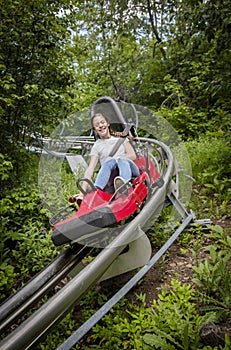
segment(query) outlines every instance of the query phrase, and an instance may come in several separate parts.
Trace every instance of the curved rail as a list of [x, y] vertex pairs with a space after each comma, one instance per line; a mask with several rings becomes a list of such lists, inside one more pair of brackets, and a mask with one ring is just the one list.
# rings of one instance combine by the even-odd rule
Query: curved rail
[[151, 268], [162, 256], [169, 248], [179, 236], [184, 229], [188, 226], [193, 219], [193, 214], [190, 214], [184, 221], [181, 226], [177, 229], [169, 239], [158, 251], [142, 269], [137, 273], [109, 300], [94, 314], [83, 324], [79, 328], [76, 332], [75, 332], [62, 344], [56, 350], [68, 350], [72, 348], [78, 341], [82, 339], [93, 326], [105, 316], [108, 311], [138, 283]]
[[6, 350], [14, 349], [21, 350], [28, 349], [41, 339], [42, 336], [49, 332], [52, 326], [59, 322], [77, 301], [85, 294], [87, 290], [99, 280], [110, 266], [120, 254], [129, 242], [133, 240], [136, 234], [137, 230], [146, 227], [147, 223], [157, 215], [163, 208], [166, 199], [171, 192], [171, 187], [172, 177], [174, 176], [175, 168], [173, 156], [169, 148], [161, 142], [151, 139], [141, 138], [142, 141], [159, 146], [164, 151], [167, 162], [167, 166], [162, 176], [162, 182], [161, 186], [153, 187], [151, 195], [141, 211], [132, 221], [122, 228], [114, 228], [119, 231], [117, 237], [105, 248], [100, 252], [92, 262], [88, 265], [58, 292], [44, 304], [16, 329], [7, 336], [0, 344], [0, 348]]
[[87, 254], [91, 248], [81, 246], [76, 243], [73, 247], [69, 247], [59, 255], [45, 268], [31, 280], [20, 290], [14, 295], [6, 300], [0, 307], [0, 332], [2, 332], [6, 329], [23, 315], [47, 292], [59, 283]]

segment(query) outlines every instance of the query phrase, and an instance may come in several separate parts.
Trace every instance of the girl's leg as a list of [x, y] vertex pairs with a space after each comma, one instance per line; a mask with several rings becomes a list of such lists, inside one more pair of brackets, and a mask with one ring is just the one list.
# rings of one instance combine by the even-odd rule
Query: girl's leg
[[95, 183], [94, 185], [102, 190], [104, 189], [108, 182], [110, 178], [112, 171], [116, 169], [117, 165], [116, 160], [112, 158], [112, 159], [105, 161], [101, 167], [96, 178]]
[[127, 181], [131, 179], [131, 177], [138, 177], [140, 174], [139, 170], [135, 163], [131, 160], [127, 158], [122, 158], [122, 157], [118, 159], [119, 176], [120, 176], [125, 180]]
[[132, 177], [136, 177], [135, 178], [139, 176], [140, 176], [140, 172], [138, 167], [137, 166], [133, 161], [129, 159], [129, 161], [132, 173]]

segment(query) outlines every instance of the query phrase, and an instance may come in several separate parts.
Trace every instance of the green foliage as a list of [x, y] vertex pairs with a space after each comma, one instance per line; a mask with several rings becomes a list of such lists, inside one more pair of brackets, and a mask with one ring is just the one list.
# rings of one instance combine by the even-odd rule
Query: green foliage
[[83, 308], [83, 313], [82, 315], [84, 320], [86, 320], [94, 314], [95, 311], [96, 313], [97, 308], [102, 306], [107, 300], [107, 295], [101, 292], [102, 293], [97, 293], [96, 289], [95, 288], [91, 288], [86, 294], [83, 300], [80, 301], [80, 304]]
[[228, 297], [230, 303], [230, 298], [231, 292], [230, 288], [231, 276], [230, 272], [227, 266], [227, 262], [231, 257], [230, 253], [225, 254], [222, 252], [216, 252], [215, 247], [211, 246], [208, 248], [211, 259], [206, 258], [204, 262], [200, 262], [197, 267], [193, 267], [194, 271], [196, 272], [193, 281], [203, 290], [208, 294], [218, 299], [218, 300], [222, 300], [226, 301]]
[[[1, 22], [0, 57], [1, 79], [0, 85], [1, 97], [0, 119], [1, 123], [1, 140], [5, 139], [1, 146], [3, 153], [13, 153], [14, 148], [23, 143], [28, 143], [30, 139], [29, 135], [36, 131], [43, 133], [45, 127], [48, 131], [51, 126], [60, 119], [69, 106], [68, 88], [73, 79], [74, 68], [70, 63], [71, 52], [68, 45], [70, 41], [70, 31], [68, 27], [71, 23], [71, 5], [69, 1], [55, 1], [51, 4], [41, 1], [34, 3], [22, 1], [11, 0], [6, 3], [1, 0]], [[62, 15], [58, 12], [62, 10]]]
[[205, 122], [202, 120], [201, 115], [196, 114], [191, 106], [189, 106], [185, 100], [183, 89], [183, 86], [175, 79], [169, 74], [164, 77], [165, 85], [165, 90], [167, 91], [168, 97], [163, 102], [158, 112], [164, 117], [165, 117], [170, 124], [174, 127], [184, 140], [186, 140], [192, 135], [199, 135], [201, 130], [200, 129], [206, 122], [206, 115], [204, 115]]
[[[168, 349], [170, 350], [175, 348], [184, 349], [198, 349], [200, 343], [199, 334], [200, 323], [205, 321], [197, 314], [196, 306], [192, 301], [194, 292], [189, 285], [181, 285], [177, 280], [171, 280], [171, 291], [163, 290], [158, 299], [153, 301], [153, 308], [152, 317], [156, 326], [152, 333], [151, 331], [144, 336], [144, 341], [151, 345], [161, 349]], [[209, 319], [213, 319], [213, 313], [206, 316]]]
[[[198, 313], [196, 307], [192, 300], [195, 292], [187, 285], [182, 285], [177, 280], [172, 280], [171, 289], [163, 289], [158, 300], [153, 301], [152, 307], [147, 307], [145, 301], [145, 295], [141, 295], [137, 296], [140, 305], [132, 304], [126, 304], [126, 309], [122, 308], [118, 303], [102, 320], [102, 324], [97, 324], [94, 328], [92, 337], [96, 349], [100, 348], [105, 349], [148, 349], [159, 348], [164, 350], [183, 349], [200, 349], [199, 329], [202, 324], [207, 321], [214, 321], [215, 313], [209, 313], [205, 316], [201, 317]], [[122, 302], [124, 307], [124, 300]]]
[[[137, 297], [141, 303], [140, 307], [134, 304], [126, 304], [126, 301], [123, 299], [119, 302], [110, 310], [110, 314], [106, 315], [102, 320], [103, 324], [102, 325], [98, 324], [93, 328], [93, 332], [92, 338], [95, 344], [97, 341], [96, 349], [149, 349], [150, 347], [144, 344], [142, 337], [144, 330], [152, 326], [152, 321], [149, 313], [150, 309], [145, 307], [145, 295], [141, 295]], [[126, 308], [123, 307], [126, 305]]]
[[[32, 218], [27, 221], [25, 225], [18, 229], [18, 233], [14, 236], [13, 241], [16, 240], [17, 242], [15, 249], [12, 250], [12, 255], [17, 262], [18, 266], [20, 266], [21, 271], [23, 271], [26, 277], [29, 271], [36, 272], [40, 271], [44, 267], [52, 260], [54, 259], [57, 254], [57, 250], [53, 246], [51, 239], [51, 232], [48, 232], [36, 218], [36, 220]], [[24, 277], [22, 273], [22, 277]]]
[[[73, 313], [71, 312], [59, 323], [55, 329], [55, 330], [48, 334], [48, 335], [45, 340], [35, 347], [34, 350], [48, 350], [57, 348], [60, 345], [65, 341], [67, 337], [68, 337], [75, 331], [77, 327], [77, 323], [73, 317]], [[85, 349], [77, 345], [76, 345], [75, 349]]]
[[231, 172], [230, 165], [230, 148], [229, 141], [226, 140], [222, 132], [219, 132], [215, 134], [208, 134], [196, 140], [192, 140], [185, 143], [191, 160], [193, 176], [195, 179], [194, 195], [192, 199], [192, 205], [194, 206], [194, 210], [199, 212], [207, 210], [207, 215], [211, 217], [229, 216], [229, 210], [231, 195], [230, 185], [231, 183], [230, 176]]
[[[211, 119], [206, 118], [209, 124], [217, 125], [226, 123], [228, 120], [221, 115], [220, 120], [214, 116], [213, 107], [223, 107], [226, 112], [230, 110], [230, 98], [228, 94], [230, 83], [230, 59], [228, 63], [228, 52], [230, 48], [230, 33], [229, 29], [230, 17], [230, 2], [226, 0], [223, 2], [196, 2], [189, 1], [183, 4], [179, 2], [179, 7], [174, 17], [174, 26], [171, 26], [171, 32], [169, 38], [172, 45], [169, 49], [170, 53], [170, 59], [168, 60], [169, 70], [183, 87], [186, 103], [193, 107], [197, 112], [205, 114], [209, 112]], [[225, 70], [221, 69], [221, 62]]]
[[219, 225], [210, 225], [206, 226], [210, 229], [210, 231], [206, 236], [212, 239], [213, 241], [213, 243], [212, 247], [217, 250], [218, 249], [223, 252], [228, 252], [231, 248], [231, 238], [229, 234]]
[[199, 260], [196, 266], [193, 267], [194, 272], [193, 281], [199, 288], [199, 299], [203, 304], [208, 305], [202, 310], [212, 309], [217, 312], [218, 319], [227, 319], [231, 320], [230, 303], [231, 305], [231, 273], [230, 269], [231, 247], [231, 238], [229, 234], [225, 233], [223, 229], [219, 225], [214, 226], [210, 225], [211, 232], [205, 236], [213, 240], [211, 245], [207, 246], [206, 249], [210, 255], [203, 260]]
[[[46, 228], [48, 221], [47, 212], [41, 206], [41, 199], [35, 186], [30, 185], [27, 187], [22, 185], [10, 191], [0, 202], [0, 210], [2, 219], [0, 249], [0, 265], [1, 283], [0, 287], [1, 293], [1, 297], [4, 298], [11, 291], [16, 289], [23, 283], [24, 279], [38, 271], [54, 258], [57, 253], [51, 241], [51, 235]], [[17, 284], [15, 279], [17, 276]]]
[[231, 171], [230, 166], [230, 146], [228, 140], [226, 140], [221, 130], [216, 133], [212, 134], [208, 134], [205, 136], [200, 136], [199, 139], [188, 141], [185, 143], [190, 157], [193, 171], [193, 175], [198, 183], [198, 180], [200, 184], [205, 184], [210, 179], [215, 177], [220, 180], [223, 179], [229, 175]]
[[169, 239], [172, 233], [172, 229], [174, 224], [174, 219], [171, 215], [171, 207], [169, 207], [162, 211], [158, 217], [150, 228], [148, 232], [148, 236], [153, 246], [159, 248]]
[[178, 239], [178, 241], [182, 250], [183, 253], [186, 250], [183, 248], [189, 248], [192, 253], [194, 257], [197, 257], [204, 243], [204, 235], [203, 226], [199, 223], [197, 223], [191, 227], [190, 226], [185, 229], [181, 234]]
[[15, 284], [15, 280], [18, 275], [19, 274], [15, 272], [15, 267], [9, 264], [9, 260], [11, 259], [6, 259], [5, 261], [0, 264], [0, 283], [1, 299], [3, 299], [8, 296], [8, 292], [10, 292]]
[[13, 166], [11, 162], [5, 159], [4, 155], [0, 154], [0, 179], [1, 183], [9, 178], [11, 174], [13, 167]]

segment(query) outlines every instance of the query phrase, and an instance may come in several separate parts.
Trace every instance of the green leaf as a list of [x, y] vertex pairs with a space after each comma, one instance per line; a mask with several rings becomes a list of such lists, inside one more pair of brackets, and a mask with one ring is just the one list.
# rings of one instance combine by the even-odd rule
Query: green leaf
[[[163, 350], [174, 350], [176, 349], [175, 346], [171, 345], [168, 343], [167, 343], [166, 339], [163, 338], [157, 335], [153, 334], [148, 334], [148, 333], [143, 336], [143, 339], [145, 343], [154, 347], [161, 348]], [[180, 345], [179, 348], [182, 348]]]

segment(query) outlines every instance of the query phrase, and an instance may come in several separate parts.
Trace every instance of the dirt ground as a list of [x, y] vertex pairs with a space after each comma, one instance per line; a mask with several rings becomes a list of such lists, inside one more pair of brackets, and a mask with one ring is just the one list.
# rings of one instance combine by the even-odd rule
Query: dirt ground
[[[174, 243], [164, 255], [164, 263], [162, 258], [152, 267], [150, 269], [142, 279], [140, 283], [132, 288], [125, 297], [129, 300], [135, 302], [136, 294], [145, 293], [146, 295], [146, 302], [147, 306], [150, 306], [153, 299], [157, 299], [158, 295], [160, 292], [160, 288], [163, 284], [164, 286], [170, 285], [172, 278], [176, 278], [183, 283], [187, 283], [192, 284], [191, 279], [192, 281], [193, 269], [192, 271], [193, 260], [192, 253], [187, 250], [187, 254], [181, 254], [180, 247], [177, 243]], [[106, 291], [108, 286], [111, 289], [116, 289], [120, 288], [134, 275], [134, 271], [130, 272], [100, 283], [99, 289], [103, 288]], [[155, 251], [152, 252], [155, 254]]]

